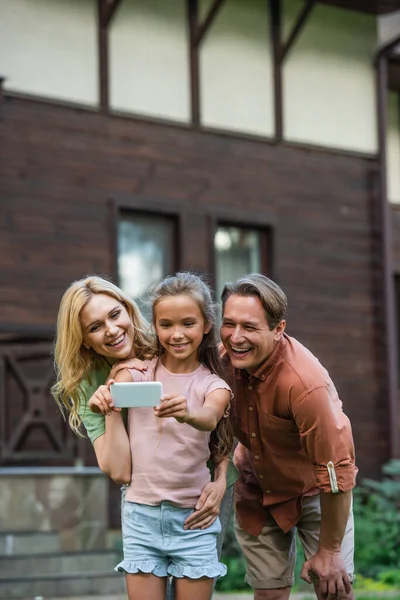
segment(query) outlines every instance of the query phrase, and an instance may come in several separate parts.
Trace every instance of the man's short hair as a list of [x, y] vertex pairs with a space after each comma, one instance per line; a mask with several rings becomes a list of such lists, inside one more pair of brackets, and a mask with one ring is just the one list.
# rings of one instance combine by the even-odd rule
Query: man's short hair
[[246, 296], [255, 296], [259, 298], [266, 314], [266, 319], [271, 331], [284, 319], [286, 319], [288, 305], [286, 296], [282, 289], [273, 281], [267, 277], [261, 274], [253, 273], [240, 278], [233, 282], [227, 283], [224, 287], [221, 296], [223, 314], [226, 302], [231, 295]]

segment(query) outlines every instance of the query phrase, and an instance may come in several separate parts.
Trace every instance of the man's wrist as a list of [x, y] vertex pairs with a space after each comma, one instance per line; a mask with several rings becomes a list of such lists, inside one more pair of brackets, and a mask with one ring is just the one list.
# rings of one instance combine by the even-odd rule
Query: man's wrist
[[227, 480], [227, 473], [225, 469], [215, 469], [214, 476], [214, 482], [223, 484], [226, 488]]
[[320, 544], [318, 548], [318, 552], [319, 554], [334, 555], [339, 555], [341, 550], [341, 549], [340, 545], [329, 546], [325, 545], [320, 543]]

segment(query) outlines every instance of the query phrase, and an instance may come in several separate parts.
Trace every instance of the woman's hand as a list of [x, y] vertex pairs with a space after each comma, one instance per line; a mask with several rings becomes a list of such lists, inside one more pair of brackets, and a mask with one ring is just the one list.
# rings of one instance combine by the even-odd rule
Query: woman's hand
[[217, 518], [220, 512], [220, 506], [226, 490], [226, 480], [221, 478], [216, 481], [208, 483], [204, 488], [196, 505], [195, 510], [186, 520], [184, 525], [184, 529], [205, 529], [211, 526]]
[[139, 371], [143, 371], [147, 370], [147, 366], [142, 360], [135, 358], [131, 358], [133, 359], [129, 359], [115, 363], [112, 367], [110, 373], [109, 378], [115, 379], [116, 374], [120, 371], [124, 369], [135, 369]]
[[121, 409], [115, 407], [111, 395], [110, 390], [110, 386], [114, 383], [114, 379], [109, 379], [105, 385], [101, 385], [92, 396], [89, 400], [88, 405], [91, 411], [95, 413], [101, 413], [105, 415], [110, 415], [113, 410], [119, 412]]
[[183, 423], [187, 422], [189, 418], [189, 413], [186, 398], [178, 394], [167, 394], [161, 397], [161, 404], [154, 408], [155, 413], [157, 417], [163, 418], [167, 418], [171, 417], [175, 418], [178, 422]]

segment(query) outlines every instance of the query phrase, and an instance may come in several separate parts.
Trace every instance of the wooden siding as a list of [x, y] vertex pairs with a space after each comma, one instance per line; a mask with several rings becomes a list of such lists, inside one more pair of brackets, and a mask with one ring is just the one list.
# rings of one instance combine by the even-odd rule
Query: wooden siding
[[[393, 249], [393, 267], [396, 275], [400, 275], [400, 205], [392, 204], [391, 210], [392, 220], [392, 227]], [[400, 317], [400, 310], [399, 315]]]
[[206, 270], [211, 263], [210, 222], [231, 220], [273, 228], [273, 273], [288, 295], [290, 306], [288, 330], [318, 356], [331, 373], [352, 423], [361, 475], [378, 475], [380, 465], [389, 458], [389, 413], [386, 393], [381, 290], [381, 268], [377, 214], [377, 163], [374, 159], [242, 139], [120, 117], [26, 99], [7, 97], [2, 108], [0, 164], [0, 322], [26, 327], [54, 327], [58, 304], [66, 285], [88, 273], [113, 275], [112, 236], [109, 203], [111, 197], [117, 204], [158, 210], [164, 208], [182, 216], [180, 269]]

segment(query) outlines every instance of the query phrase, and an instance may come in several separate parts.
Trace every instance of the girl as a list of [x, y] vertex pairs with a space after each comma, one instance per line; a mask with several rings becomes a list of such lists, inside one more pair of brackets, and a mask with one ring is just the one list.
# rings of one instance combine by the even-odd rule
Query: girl
[[[128, 360], [129, 366], [140, 368], [141, 362], [133, 358], [145, 359], [154, 356], [154, 338], [150, 333], [148, 325], [141, 315], [135, 303], [119, 288], [109, 281], [97, 276], [91, 276], [72, 283], [63, 296], [58, 314], [55, 350], [55, 361], [57, 373], [57, 381], [52, 391], [63, 412], [69, 415], [70, 426], [79, 436], [82, 422], [94, 448], [99, 467], [116, 482], [129, 483], [131, 475], [130, 447], [126, 442], [124, 414], [115, 412], [105, 420], [104, 414], [95, 414], [88, 409], [89, 399], [100, 399], [108, 389], [105, 385], [108, 377], [112, 377], [121, 364]], [[233, 484], [236, 478], [236, 472], [231, 462], [227, 473], [228, 461], [222, 461], [215, 466], [214, 481], [206, 485], [197, 503], [197, 510], [187, 520], [188, 527], [201, 527], [210, 525], [217, 516], [221, 504], [221, 520], [225, 528], [219, 538], [219, 550], [221, 550], [223, 538], [228, 522], [232, 503]], [[126, 450], [128, 462], [115, 461], [115, 456], [122, 456]]]
[[[185, 521], [193, 511], [201, 490], [211, 479], [206, 464], [209, 454], [210, 431], [217, 430], [213, 442], [217, 459], [225, 456], [232, 446], [232, 436], [226, 414], [231, 395], [229, 387], [221, 377], [222, 373], [217, 350], [213, 307], [210, 290], [200, 278], [190, 273], [179, 273], [164, 280], [156, 289], [152, 303], [153, 323], [157, 338], [159, 356], [146, 362], [147, 370], [142, 372], [130, 369], [118, 372], [115, 381], [142, 381], [157, 380], [162, 382], [165, 393], [158, 408], [137, 408], [129, 410], [129, 438], [132, 456], [132, 475], [123, 510], [124, 559], [116, 568], [126, 572], [129, 600], [160, 600], [164, 598], [167, 576], [172, 575], [175, 579], [175, 593], [178, 600], [208, 600], [211, 594], [213, 578], [225, 574], [227, 568], [218, 562], [215, 538], [221, 527], [217, 519], [209, 528], [192, 530], [185, 527]], [[106, 394], [101, 398], [92, 398], [88, 406], [107, 414], [112, 406], [111, 397]]]

